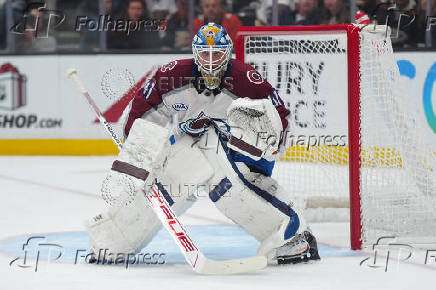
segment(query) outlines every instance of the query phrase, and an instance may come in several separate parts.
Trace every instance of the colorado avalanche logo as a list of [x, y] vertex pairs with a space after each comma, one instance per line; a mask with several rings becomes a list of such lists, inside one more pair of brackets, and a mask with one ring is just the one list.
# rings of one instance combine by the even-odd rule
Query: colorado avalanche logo
[[177, 61], [173, 61], [169, 63], [161, 66], [160, 71], [163, 72], [169, 71], [173, 69], [174, 69], [175, 65], [176, 67]]
[[249, 70], [251, 71], [247, 71], [247, 77], [249, 80], [251, 82], [255, 84], [260, 84], [264, 82], [264, 80], [260, 74], [255, 70]]

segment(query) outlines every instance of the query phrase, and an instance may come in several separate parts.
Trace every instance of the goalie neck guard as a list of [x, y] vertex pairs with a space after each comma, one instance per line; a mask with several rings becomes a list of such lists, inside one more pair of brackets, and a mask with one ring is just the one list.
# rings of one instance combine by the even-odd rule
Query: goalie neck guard
[[192, 48], [195, 61], [204, 80], [206, 87], [211, 90], [218, 88], [221, 82], [221, 79], [224, 75], [231, 56], [231, 53], [233, 45], [231, 40], [226, 31], [221, 25], [211, 23], [201, 26], [194, 38], [192, 44]]

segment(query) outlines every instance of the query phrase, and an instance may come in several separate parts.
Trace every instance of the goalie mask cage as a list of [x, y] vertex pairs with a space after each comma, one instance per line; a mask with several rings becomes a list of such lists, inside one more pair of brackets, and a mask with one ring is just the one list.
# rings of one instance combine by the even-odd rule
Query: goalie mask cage
[[380, 237], [393, 236], [403, 241], [422, 242], [436, 241], [436, 157], [431, 146], [422, 116], [415, 111], [401, 88], [400, 75], [394, 57], [388, 31], [385, 26], [369, 26], [363, 29], [355, 24], [281, 27], [240, 27], [235, 44], [236, 58], [255, 67], [276, 89], [291, 112], [289, 126], [283, 137], [286, 151], [277, 163], [274, 175], [282, 186], [291, 191], [296, 204], [306, 210], [315, 212], [330, 208], [335, 215], [341, 207], [350, 207], [350, 219], [351, 249], [358, 249], [375, 243]]

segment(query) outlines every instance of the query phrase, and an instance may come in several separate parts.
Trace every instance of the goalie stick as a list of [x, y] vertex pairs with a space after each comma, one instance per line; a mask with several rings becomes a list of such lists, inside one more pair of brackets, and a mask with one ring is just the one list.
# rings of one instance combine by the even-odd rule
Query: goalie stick
[[[248, 258], [219, 261], [210, 259], [203, 255], [191, 238], [189, 234], [180, 222], [159, 189], [155, 182], [149, 192], [143, 191], [152, 209], [158, 217], [160, 221], [173, 239], [194, 271], [201, 274], [209, 274], [213, 275], [228, 274], [233, 274], [251, 272], [265, 268], [267, 264], [267, 259], [263, 256], [256, 256]], [[105, 127], [112, 139], [120, 150], [122, 147], [122, 143], [110, 125], [106, 120], [79, 78], [76, 69], [69, 69], [66, 74], [76, 85], [79, 90], [84, 96], [97, 115], [100, 121]]]

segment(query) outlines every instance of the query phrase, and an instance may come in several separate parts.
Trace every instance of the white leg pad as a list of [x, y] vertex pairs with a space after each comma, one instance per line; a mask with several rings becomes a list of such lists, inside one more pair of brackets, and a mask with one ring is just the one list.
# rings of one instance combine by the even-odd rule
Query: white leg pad
[[[160, 228], [161, 224], [150, 207], [144, 195], [140, 192], [134, 196], [133, 202], [119, 203], [109, 209], [107, 213], [99, 215], [87, 221], [86, 226], [90, 234], [90, 240], [93, 249], [108, 249], [109, 252], [116, 253], [133, 253], [139, 251], [151, 240], [154, 235]], [[192, 140], [189, 136], [178, 140], [173, 146], [169, 147], [169, 151], [167, 165], [161, 170], [156, 163], [148, 168], [155, 168], [160, 173], [157, 177], [158, 181], [162, 186], [172, 201], [175, 212], [179, 215], [188, 209], [195, 201], [195, 196], [190, 196], [193, 187], [185, 186], [185, 184], [204, 184], [213, 174], [213, 170], [197, 147], [191, 147]], [[189, 167], [196, 163], [198, 170], [189, 170]], [[132, 130], [126, 144], [131, 142], [132, 134], [136, 135]], [[122, 159], [135, 159], [128, 156], [124, 154]], [[145, 152], [152, 151], [149, 146]], [[156, 135], [147, 137], [154, 139]], [[141, 133], [147, 132], [141, 128]], [[147, 159], [146, 155], [139, 153], [143, 156]], [[135, 142], [136, 138], [132, 138]]]
[[[246, 184], [235, 171], [218, 141], [217, 136], [212, 130], [209, 130], [207, 138], [207, 142], [199, 142], [198, 145], [210, 163], [214, 168], [215, 174], [210, 181], [211, 187], [216, 189], [209, 194], [218, 209], [225, 215], [236, 223], [262, 243], [259, 249], [260, 254], [265, 254], [282, 245], [294, 236], [294, 232], [300, 233], [306, 226], [304, 220], [292, 206], [291, 197], [289, 193], [281, 189], [273, 179], [257, 173], [252, 173], [245, 164], [239, 163], [237, 165], [238, 169], [248, 182], [263, 190], [272, 196], [274, 200], [273, 202], [267, 201], [253, 190], [249, 188]], [[292, 211], [285, 213], [277, 208], [278, 206], [284, 208], [291, 208]], [[298, 218], [298, 221], [290, 224], [291, 216], [293, 221]], [[295, 212], [297, 217], [290, 213]]]

